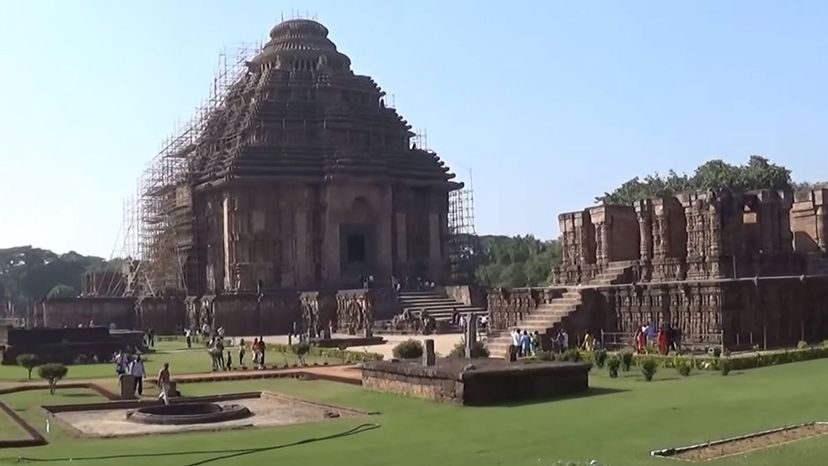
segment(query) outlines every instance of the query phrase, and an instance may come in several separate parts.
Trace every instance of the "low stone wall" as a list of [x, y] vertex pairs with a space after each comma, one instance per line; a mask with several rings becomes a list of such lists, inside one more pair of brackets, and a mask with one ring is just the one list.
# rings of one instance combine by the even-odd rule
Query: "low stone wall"
[[[416, 398], [467, 405], [488, 405], [554, 397], [588, 390], [588, 373], [591, 366], [583, 363], [529, 362], [508, 363], [495, 359], [476, 360], [454, 359], [440, 359], [435, 366], [423, 366], [418, 363], [381, 361], [362, 364], [363, 387], [374, 391], [398, 394]], [[474, 365], [475, 369], [465, 370], [468, 364]]]
[[88, 326], [91, 321], [94, 325], [107, 326], [114, 323], [117, 328], [134, 328], [136, 324], [135, 299], [126, 297], [122, 298], [108, 297], [84, 297], [80, 298], [60, 298], [48, 299], [42, 302], [44, 326], [54, 328]]

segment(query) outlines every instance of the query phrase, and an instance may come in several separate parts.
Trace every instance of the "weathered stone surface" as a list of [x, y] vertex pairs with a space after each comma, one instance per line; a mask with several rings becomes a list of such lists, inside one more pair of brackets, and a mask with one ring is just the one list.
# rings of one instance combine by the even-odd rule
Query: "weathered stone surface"
[[473, 368], [467, 368], [469, 360], [447, 358], [438, 360], [436, 366], [424, 366], [417, 364], [401, 362], [372, 362], [363, 364], [363, 387], [370, 390], [393, 393], [436, 401], [456, 403], [467, 405], [488, 405], [525, 400], [549, 398], [566, 394], [582, 392], [588, 390], [588, 378], [589, 364], [546, 362], [524, 362], [508, 364], [501, 360], [489, 359], [478, 359], [473, 362]]

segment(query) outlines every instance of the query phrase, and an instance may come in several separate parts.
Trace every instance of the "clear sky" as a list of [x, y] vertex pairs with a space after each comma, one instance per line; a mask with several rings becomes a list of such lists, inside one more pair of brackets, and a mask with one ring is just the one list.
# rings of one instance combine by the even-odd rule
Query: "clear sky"
[[399, 112], [418, 130], [427, 130], [429, 144], [466, 182], [473, 171], [477, 232], [557, 237], [557, 214], [586, 207], [598, 195], [634, 176], [671, 169], [686, 171], [713, 157], [739, 163], [758, 153], [792, 169], [795, 180], [828, 180], [828, 1], [698, 1], [360, 1], [162, 1], [0, 0], [0, 247], [30, 244], [63, 252], [70, 250], [107, 257], [121, 252], [122, 199], [135, 191], [136, 178], [178, 120], [186, 120], [207, 93], [221, 49], [264, 38], [282, 14], [307, 10], [330, 29], [330, 38], [352, 59], [354, 72], [371, 76], [393, 97]]

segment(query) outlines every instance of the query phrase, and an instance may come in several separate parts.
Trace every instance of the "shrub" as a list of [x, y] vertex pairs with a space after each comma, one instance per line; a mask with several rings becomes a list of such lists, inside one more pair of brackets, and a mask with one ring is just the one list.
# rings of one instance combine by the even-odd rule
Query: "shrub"
[[68, 369], [65, 365], [58, 363], [48, 363], [40, 366], [38, 369], [38, 373], [41, 378], [48, 380], [51, 394], [55, 394], [56, 385], [59, 380], [66, 376]]
[[597, 350], [593, 352], [593, 358], [595, 365], [599, 368], [603, 368], [607, 359], [607, 352], [604, 350]]
[[17, 356], [16, 360], [17, 364], [26, 369], [28, 373], [28, 379], [31, 380], [31, 374], [33, 369], [41, 364], [41, 360], [37, 355], [29, 353], [25, 353]]
[[622, 352], [620, 355], [621, 367], [623, 371], [628, 372], [632, 366], [633, 358], [633, 353], [629, 352]]
[[828, 340], [823, 340], [821, 343], [821, 347], [824, 348], [828, 348]]
[[612, 378], [617, 378], [619, 366], [621, 365], [621, 361], [618, 356], [614, 355], [608, 358], [606, 362], [609, 372], [609, 376]]
[[561, 360], [571, 362], [578, 362], [582, 360], [581, 355], [577, 348], [570, 348], [565, 351], [562, 355]]
[[[489, 356], [489, 350], [482, 341], [476, 341], [472, 346], [472, 358], [484, 358]], [[461, 358], [465, 358], [465, 352], [466, 346], [464, 342], [458, 342], [453, 348], [449, 354], [450, 357]]]
[[805, 349], [809, 348], [809, 346], [807, 342], [803, 340], [800, 340], [797, 344], [797, 349]]
[[731, 372], [732, 368], [732, 360], [730, 359], [722, 359], [720, 363], [720, 367], [722, 375], [726, 376]]
[[292, 345], [292, 350], [294, 354], [296, 354], [300, 362], [303, 366], [306, 365], [304, 357], [309, 353], [310, 349], [310, 345], [306, 342], [300, 342]]
[[691, 373], [693, 367], [693, 363], [683, 358], [675, 358], [673, 364], [679, 374], [686, 377]]
[[394, 356], [399, 359], [414, 359], [422, 357], [423, 351], [423, 345], [419, 340], [409, 339], [408, 340], [401, 342], [394, 347], [392, 352]]
[[656, 360], [652, 358], [644, 358], [641, 363], [641, 371], [644, 376], [646, 381], [651, 381], [653, 378], [657, 370], [658, 364]]
[[550, 351], [540, 351], [536, 353], [535, 357], [537, 360], [544, 361], [554, 361], [556, 360], [555, 355], [556, 354]]

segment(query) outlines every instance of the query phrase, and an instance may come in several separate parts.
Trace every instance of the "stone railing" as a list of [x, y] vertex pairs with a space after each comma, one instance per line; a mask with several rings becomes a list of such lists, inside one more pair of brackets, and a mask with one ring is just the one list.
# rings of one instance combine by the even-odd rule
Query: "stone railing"
[[566, 289], [560, 288], [500, 288], [488, 290], [488, 309], [490, 318], [489, 325], [491, 330], [505, 330], [515, 326], [541, 305], [550, 303], [555, 299], [561, 297]]

